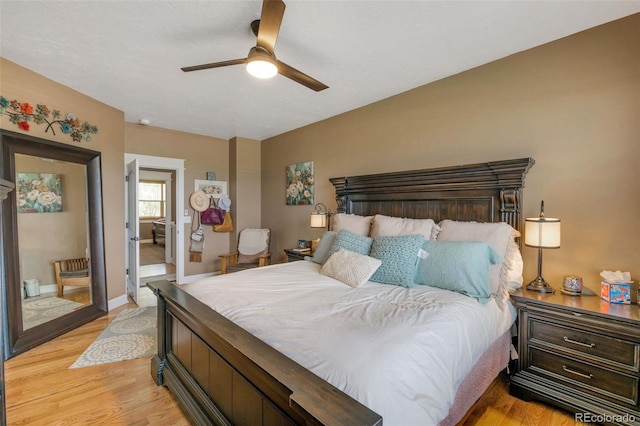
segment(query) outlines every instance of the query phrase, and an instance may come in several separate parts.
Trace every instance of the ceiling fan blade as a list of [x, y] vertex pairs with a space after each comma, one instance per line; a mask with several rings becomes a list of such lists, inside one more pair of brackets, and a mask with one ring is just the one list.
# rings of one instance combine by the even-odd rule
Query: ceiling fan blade
[[257, 38], [257, 45], [264, 47], [270, 52], [273, 53], [286, 6], [282, 0], [264, 0], [260, 20]]
[[182, 71], [187, 72], [215, 68], [233, 65], [243, 64], [247, 62], [247, 58], [243, 58], [241, 59], [237, 59], [231, 60], [212, 63], [193, 66], [185, 67], [181, 68]]
[[278, 60], [277, 59], [278, 72], [282, 75], [317, 92], [328, 88], [328, 86], [288, 65]]

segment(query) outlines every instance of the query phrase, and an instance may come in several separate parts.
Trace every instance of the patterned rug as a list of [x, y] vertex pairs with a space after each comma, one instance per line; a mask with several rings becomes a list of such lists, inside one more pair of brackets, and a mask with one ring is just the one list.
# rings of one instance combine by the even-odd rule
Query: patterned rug
[[56, 297], [44, 297], [39, 296], [31, 298], [27, 298], [22, 301], [23, 328], [28, 329], [49, 321], [69, 313], [82, 306], [82, 303], [71, 301]]
[[108, 326], [74, 363], [68, 368], [78, 368], [109, 363], [143, 357], [152, 356], [156, 351], [156, 307], [143, 307], [124, 310], [117, 315]]

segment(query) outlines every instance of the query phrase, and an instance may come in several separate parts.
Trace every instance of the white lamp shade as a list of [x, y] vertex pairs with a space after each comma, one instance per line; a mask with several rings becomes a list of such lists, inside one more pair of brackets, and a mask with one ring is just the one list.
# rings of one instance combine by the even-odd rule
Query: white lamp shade
[[561, 241], [561, 224], [560, 219], [552, 218], [527, 218], [525, 222], [525, 246], [544, 248], [559, 248]]
[[326, 228], [327, 226], [327, 215], [324, 213], [315, 213], [315, 212], [311, 214], [310, 227], [315, 228]]
[[247, 72], [251, 75], [257, 78], [265, 79], [273, 77], [277, 74], [278, 70], [274, 63], [266, 60], [253, 60], [248, 62], [246, 66]]

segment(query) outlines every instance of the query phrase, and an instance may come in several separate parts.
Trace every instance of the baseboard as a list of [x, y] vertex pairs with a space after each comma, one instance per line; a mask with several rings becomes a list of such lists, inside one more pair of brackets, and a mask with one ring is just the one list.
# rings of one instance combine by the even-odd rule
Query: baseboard
[[50, 284], [48, 285], [40, 285], [40, 292], [43, 293], [57, 293], [57, 285], [55, 284]]
[[128, 296], [125, 294], [108, 301], [108, 310], [110, 311], [116, 308], [124, 305], [128, 303]]

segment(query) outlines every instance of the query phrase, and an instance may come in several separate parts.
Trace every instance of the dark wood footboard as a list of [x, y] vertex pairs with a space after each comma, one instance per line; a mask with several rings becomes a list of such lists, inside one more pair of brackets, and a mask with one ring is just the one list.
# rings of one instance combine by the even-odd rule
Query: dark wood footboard
[[158, 299], [158, 348], [151, 364], [151, 372], [157, 384], [167, 386], [196, 424], [245, 425], [285, 425], [300, 424], [323, 425], [382, 425], [382, 418], [377, 414], [235, 324], [168, 281], [149, 282]]

